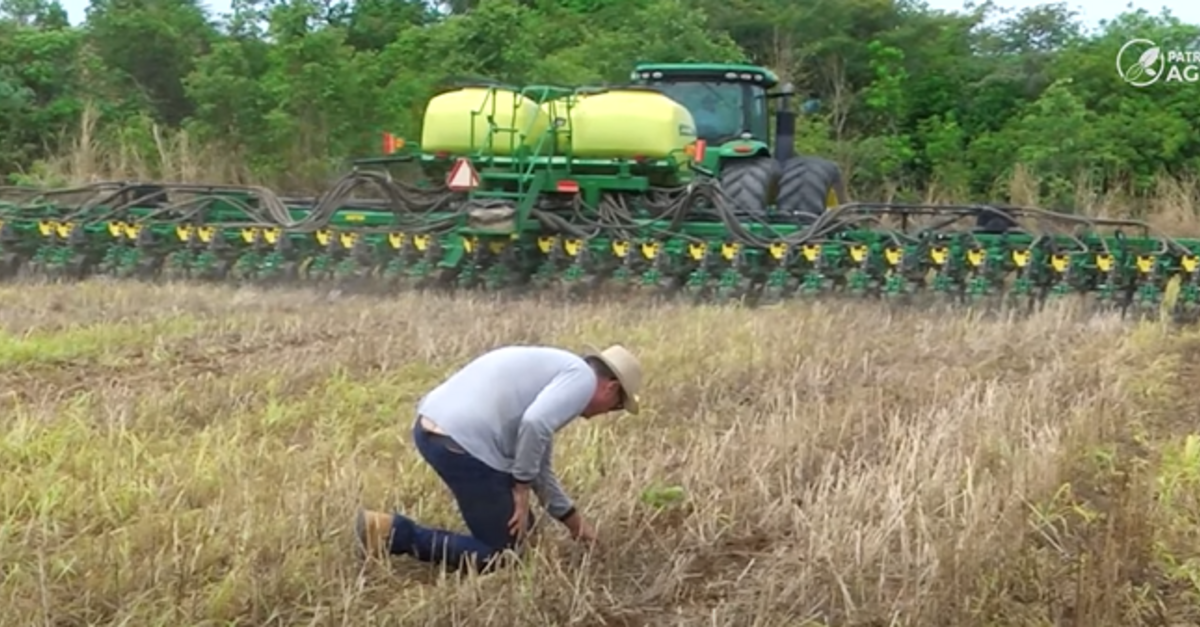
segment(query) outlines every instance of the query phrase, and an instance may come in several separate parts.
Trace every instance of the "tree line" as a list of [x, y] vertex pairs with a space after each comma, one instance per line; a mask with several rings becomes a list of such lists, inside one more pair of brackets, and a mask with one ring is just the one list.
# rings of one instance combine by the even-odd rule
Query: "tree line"
[[1069, 204], [1081, 190], [1150, 195], [1163, 177], [1186, 178], [1200, 169], [1200, 104], [1195, 83], [1163, 83], [1141, 88], [1128, 85], [1116, 71], [1115, 53], [1130, 38], [1152, 39], [1165, 50], [1200, 50], [1200, 27], [1169, 15], [1130, 10], [1092, 32], [1062, 3], [1005, 14], [989, 3], [964, 12], [941, 12], [908, 0], [690, 0], [452, 0], [234, 0], [231, 15], [211, 16], [193, 0], [92, 0], [84, 22], [72, 27], [57, 0], [0, 0], [0, 172], [16, 183], [116, 175], [263, 182], [287, 188], [321, 187], [353, 158], [379, 152], [381, 132], [417, 138], [425, 102], [440, 83], [453, 77], [484, 77], [512, 83], [600, 84], [626, 81], [635, 62], [727, 61], [763, 64], [822, 104], [815, 113], [801, 115], [796, 151], [827, 156], [842, 164], [856, 193], [1001, 198], [1018, 170], [1034, 178], [1046, 203]]

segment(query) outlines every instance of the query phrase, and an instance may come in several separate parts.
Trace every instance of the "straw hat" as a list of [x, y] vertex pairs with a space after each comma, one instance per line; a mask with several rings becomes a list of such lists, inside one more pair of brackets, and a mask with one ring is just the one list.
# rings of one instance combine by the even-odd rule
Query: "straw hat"
[[585, 353], [585, 357], [595, 357], [607, 365], [617, 378], [625, 394], [626, 399], [624, 405], [625, 411], [636, 415], [639, 411], [639, 397], [643, 375], [640, 363], [636, 356], [622, 345], [613, 345], [599, 352], [592, 349]]

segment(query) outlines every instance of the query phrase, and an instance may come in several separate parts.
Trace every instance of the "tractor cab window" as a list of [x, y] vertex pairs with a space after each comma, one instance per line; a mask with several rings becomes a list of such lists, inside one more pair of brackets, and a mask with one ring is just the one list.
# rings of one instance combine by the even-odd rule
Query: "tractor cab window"
[[738, 83], [699, 81], [686, 81], [682, 82], [661, 82], [653, 85], [684, 106], [691, 112], [696, 123], [698, 138], [711, 142], [730, 139], [747, 129], [743, 129], [744, 109], [744, 86]]
[[766, 90], [758, 86], [746, 86], [749, 98], [748, 103], [748, 130], [753, 136], [761, 141], [767, 141], [769, 133], [769, 117]]

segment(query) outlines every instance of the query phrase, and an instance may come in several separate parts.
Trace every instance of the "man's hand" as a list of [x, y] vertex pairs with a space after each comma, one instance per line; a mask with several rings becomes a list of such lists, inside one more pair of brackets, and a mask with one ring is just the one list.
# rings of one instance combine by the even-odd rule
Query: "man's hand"
[[511, 535], [519, 540], [523, 538], [527, 532], [528, 518], [530, 508], [529, 501], [530, 488], [528, 484], [522, 484], [518, 483], [513, 486], [513, 501], [514, 509], [513, 514], [508, 523], [508, 528]]
[[588, 522], [580, 520], [579, 529], [575, 533], [575, 539], [588, 544], [594, 544], [598, 539], [596, 531]]
[[578, 512], [571, 513], [573, 514], [562, 522], [568, 529], [572, 538], [576, 540], [588, 543], [594, 543], [597, 539], [597, 535], [595, 530], [590, 524], [586, 522]]

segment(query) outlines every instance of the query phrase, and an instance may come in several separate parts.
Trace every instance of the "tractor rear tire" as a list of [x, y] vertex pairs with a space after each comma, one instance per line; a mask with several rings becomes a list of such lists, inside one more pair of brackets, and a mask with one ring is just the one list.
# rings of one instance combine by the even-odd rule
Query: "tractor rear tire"
[[771, 194], [779, 177], [780, 169], [777, 161], [769, 157], [754, 157], [750, 158], [728, 160], [721, 164], [721, 187], [725, 195], [733, 205], [732, 210], [738, 214], [765, 215], [771, 200]]
[[815, 157], [797, 156], [788, 160], [784, 166], [780, 178], [777, 207], [780, 214], [796, 216], [809, 223], [832, 206], [848, 202], [848, 195], [840, 169], [837, 164], [831, 161]]

